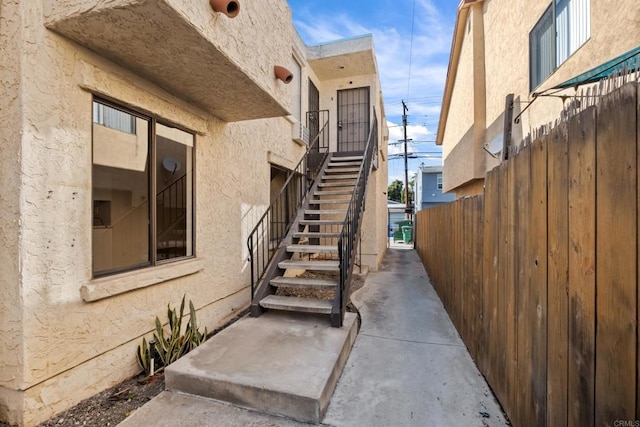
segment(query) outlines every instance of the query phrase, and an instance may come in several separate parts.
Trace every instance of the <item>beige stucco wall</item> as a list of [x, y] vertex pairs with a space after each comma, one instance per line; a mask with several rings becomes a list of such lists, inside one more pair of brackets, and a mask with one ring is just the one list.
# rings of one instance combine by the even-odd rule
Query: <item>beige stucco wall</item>
[[[246, 237], [269, 202], [269, 157], [288, 167], [295, 165], [305, 149], [291, 141], [291, 124], [286, 118], [257, 120], [227, 124], [167, 93], [150, 82], [45, 29], [41, 4], [34, 1], [25, 6], [24, 2], [4, 2], [0, 10], [2, 27], [2, 91], [9, 103], [2, 108], [3, 211], [2, 216], [3, 264], [1, 329], [3, 348], [0, 359], [0, 414], [9, 422], [30, 425], [138, 372], [134, 352], [143, 335], [149, 335], [156, 315], [164, 318], [167, 302], [177, 306], [183, 293], [195, 302], [200, 323], [212, 329], [220, 325], [249, 303]], [[185, 261], [175, 268], [156, 267], [92, 281], [91, 256], [91, 106], [92, 92], [186, 128], [196, 133], [196, 259]], [[291, 52], [290, 38], [272, 39], [272, 48], [254, 55], [258, 60], [277, 49]], [[274, 79], [283, 93], [290, 89]], [[147, 286], [123, 294], [128, 287]]]
[[[200, 324], [214, 330], [249, 304], [249, 276], [246, 243], [247, 236], [270, 202], [270, 163], [293, 169], [306, 149], [291, 140], [291, 120], [284, 117], [227, 123], [143, 77], [134, 69], [121, 66], [45, 28], [45, 6], [64, 4], [47, 0], [16, 1], [0, 3], [0, 86], [5, 102], [1, 109], [0, 150], [3, 210], [0, 216], [0, 236], [3, 242], [0, 317], [0, 419], [29, 426], [139, 372], [134, 353], [142, 337], [151, 335], [155, 315], [164, 320], [167, 304], [178, 305], [183, 294], [194, 302]], [[196, 258], [97, 279], [92, 279], [92, 107], [93, 93], [195, 133], [195, 244]], [[293, 88], [274, 79], [271, 70], [273, 58], [290, 61], [294, 52], [304, 60], [304, 51], [289, 31], [258, 25], [242, 34], [216, 34], [229, 51], [243, 50], [231, 59], [240, 62], [254, 60], [259, 68], [246, 71], [288, 111], [293, 101]], [[386, 202], [386, 161], [382, 161], [369, 189], [365, 221], [378, 232], [365, 235], [363, 244], [375, 269], [381, 261], [386, 243]], [[302, 68], [302, 112], [307, 110], [308, 77], [313, 78], [321, 93], [321, 108], [331, 108], [335, 125], [335, 92], [341, 88], [371, 86], [372, 101], [381, 112], [379, 81], [375, 75], [323, 82], [307, 67]], [[290, 12], [284, 0], [273, 0], [246, 6], [255, 17], [261, 7], [275, 6], [278, 23], [290, 22]], [[184, 6], [187, 14], [192, 9], [178, 0], [170, 2]], [[381, 143], [385, 160], [387, 143]]]
[[23, 330], [23, 300], [21, 296], [20, 261], [17, 255], [19, 249], [20, 191], [21, 144], [23, 99], [20, 90], [23, 63], [20, 52], [23, 44], [23, 34], [19, 15], [20, 1], [8, 2], [4, 1], [0, 5], [0, 23], [0, 92], [2, 100], [0, 111], [0, 121], [2, 125], [0, 133], [0, 160], [3, 166], [0, 171], [2, 210], [0, 214], [0, 242], [3, 248], [0, 254], [0, 260], [3, 273], [0, 277], [0, 288], [3, 294], [0, 303], [0, 413], [7, 412], [8, 408], [15, 407], [20, 408], [21, 403], [18, 394], [12, 391], [22, 382], [22, 364], [24, 352], [24, 346], [22, 342]]
[[[469, 53], [469, 46], [476, 35], [465, 23], [464, 38], [451, 101], [451, 106], [448, 112], [443, 141], [445, 190], [451, 190], [470, 182], [475, 178], [468, 172], [464, 177], [464, 169], [468, 167], [472, 150], [465, 148], [469, 143], [465, 131], [475, 123], [469, 115], [469, 103], [478, 96], [478, 88], [472, 93], [469, 86], [473, 78], [468, 72], [472, 69], [484, 68], [486, 96], [486, 114], [481, 144], [492, 147], [501, 146], [504, 125], [505, 97], [512, 92], [515, 98], [514, 117], [532, 100], [529, 89], [529, 34], [548, 6], [550, 2], [534, 2], [523, 0], [485, 0], [482, 4], [471, 6], [483, 10], [484, 57], [474, 59]], [[612, 58], [640, 45], [640, 33], [628, 30], [640, 28], [640, 9], [633, 0], [625, 0], [616, 3], [614, 7], [606, 2], [591, 1], [591, 37], [548, 78], [535, 91], [540, 92], [590, 69]], [[557, 119], [563, 107], [562, 99], [555, 97], [539, 97], [523, 114], [520, 123], [513, 123], [512, 143], [517, 144], [534, 129]], [[500, 163], [482, 151], [483, 174]], [[567, 89], [562, 94], [574, 95], [574, 89]]]
[[477, 147], [474, 137], [473, 125], [474, 121], [474, 104], [476, 100], [474, 94], [474, 44], [472, 19], [468, 18], [465, 22], [463, 31], [465, 35], [462, 42], [459, 64], [457, 69], [451, 98], [450, 111], [455, 113], [447, 116], [446, 129], [442, 145], [443, 153], [443, 191], [447, 192], [465, 183], [474, 177], [473, 173]]

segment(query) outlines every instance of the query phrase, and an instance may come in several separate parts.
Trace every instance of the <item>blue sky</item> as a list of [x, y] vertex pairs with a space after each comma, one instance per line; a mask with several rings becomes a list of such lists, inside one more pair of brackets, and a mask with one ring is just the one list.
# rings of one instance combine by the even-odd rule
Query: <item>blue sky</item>
[[[408, 109], [408, 138], [414, 141], [408, 145], [408, 152], [421, 153], [442, 152], [434, 143], [447, 68], [457, 5], [457, 1], [447, 0], [326, 0], [322, 1], [287, 0], [292, 10], [294, 24], [306, 44], [313, 45], [366, 34], [373, 35], [390, 134], [389, 182], [398, 179], [404, 180], [404, 161], [402, 156], [392, 156], [396, 153], [402, 153], [403, 145], [396, 142], [402, 138], [402, 99], [406, 102]], [[420, 164], [431, 165], [441, 165], [441, 154], [418, 154], [419, 158], [409, 160], [409, 170], [415, 172]]]

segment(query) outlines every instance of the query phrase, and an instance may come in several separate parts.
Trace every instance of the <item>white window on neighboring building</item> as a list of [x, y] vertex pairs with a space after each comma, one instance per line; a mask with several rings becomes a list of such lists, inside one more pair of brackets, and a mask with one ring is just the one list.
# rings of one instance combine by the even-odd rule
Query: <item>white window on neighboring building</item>
[[174, 127], [157, 122], [154, 117], [148, 117], [96, 98], [93, 102], [93, 151], [92, 184], [93, 218], [92, 251], [94, 276], [98, 276], [150, 266], [194, 255], [193, 234], [194, 227], [193, 220], [194, 205], [193, 190], [193, 157], [194, 135]]
[[537, 87], [590, 38], [590, 0], [553, 0], [552, 4], [549, 6], [530, 33], [530, 90], [533, 91]]
[[442, 174], [437, 174], [437, 188], [440, 190], [442, 190], [443, 186], [443, 181]]

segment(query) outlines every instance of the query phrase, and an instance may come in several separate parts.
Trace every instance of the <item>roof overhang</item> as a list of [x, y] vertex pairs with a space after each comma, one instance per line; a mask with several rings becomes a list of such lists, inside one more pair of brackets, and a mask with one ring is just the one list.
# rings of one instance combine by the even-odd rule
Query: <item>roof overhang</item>
[[459, 5], [455, 23], [446, 80], [441, 111], [439, 119], [436, 140], [436, 145], [442, 145], [443, 142], [444, 132], [448, 116], [453, 90], [455, 83], [460, 56], [469, 9], [474, 3], [482, 3], [484, 0], [462, 0]]
[[230, 26], [237, 27], [242, 16], [230, 23], [228, 18], [213, 14], [206, 1], [195, 6], [176, 0], [115, 0], [98, 2], [79, 0], [74, 3], [62, 0], [52, 0], [47, 15], [46, 27], [156, 84], [171, 93], [207, 111], [226, 122], [281, 116], [289, 114], [272, 94], [273, 90], [269, 86], [272, 70], [262, 70], [252, 63], [240, 63], [230, 50], [228, 41], [233, 35], [217, 38], [211, 35], [222, 32], [221, 28]]
[[307, 57], [309, 65], [313, 70], [317, 77], [322, 80], [329, 80], [352, 76], [371, 74], [377, 74], [377, 68], [373, 42], [373, 37], [370, 35], [359, 37], [330, 43], [307, 47]]

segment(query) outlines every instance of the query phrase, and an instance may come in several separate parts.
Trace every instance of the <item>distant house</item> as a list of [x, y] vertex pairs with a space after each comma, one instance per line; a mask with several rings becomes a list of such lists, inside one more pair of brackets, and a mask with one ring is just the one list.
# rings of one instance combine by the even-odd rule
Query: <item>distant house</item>
[[443, 174], [442, 166], [421, 166], [416, 174], [415, 183], [415, 206], [417, 211], [455, 200], [455, 195], [451, 193], [443, 193]]
[[602, 64], [600, 77], [620, 68], [624, 62], [637, 66], [640, 41], [640, 9], [636, 0], [621, 0], [614, 3], [594, 0], [548, 0], [544, 1], [482, 0], [462, 0], [458, 9], [436, 143], [443, 146], [443, 190], [460, 196], [482, 193], [484, 176], [505, 158], [509, 150], [535, 129], [556, 119], [579, 87], [599, 73], [586, 73]]
[[391, 233], [399, 230], [398, 222], [406, 220], [405, 204], [403, 203], [391, 200], [387, 200], [388, 217], [389, 231]]

